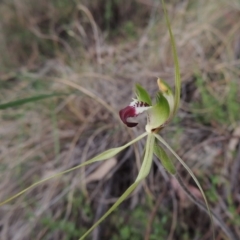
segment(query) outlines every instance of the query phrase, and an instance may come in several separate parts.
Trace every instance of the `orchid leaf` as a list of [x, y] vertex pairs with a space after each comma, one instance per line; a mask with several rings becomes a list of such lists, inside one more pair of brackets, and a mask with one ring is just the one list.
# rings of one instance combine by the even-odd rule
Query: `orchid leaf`
[[136, 84], [135, 87], [135, 92], [137, 96], [137, 99], [140, 101], [147, 103], [148, 105], [152, 105], [152, 102], [150, 97], [148, 93], [140, 84]]
[[199, 182], [196, 177], [192, 171], [187, 165], [178, 155], [166, 142], [162, 137], [154, 133], [154, 136], [170, 151], [177, 159], [183, 166], [186, 169], [193, 179], [198, 187], [202, 195], [206, 205], [208, 212], [209, 215], [211, 220], [212, 229], [213, 239], [215, 239], [215, 235], [214, 230], [213, 220], [211, 212], [209, 206], [206, 196]]
[[106, 160], [111, 158], [129, 146], [138, 141], [147, 135], [147, 133], [143, 133], [143, 134], [139, 136], [133, 140], [126, 144], [122, 146], [117, 148], [113, 148], [101, 153], [100, 154], [85, 162], [79, 165], [64, 171], [60, 172], [49, 177], [36, 182], [18, 193], [13, 196], [2, 202], [0, 202], [0, 206], [5, 204], [10, 201], [14, 199], [31, 189], [47, 181], [56, 177], [58, 177], [64, 174], [80, 168], [84, 166], [88, 165], [95, 162]]
[[171, 160], [165, 151], [162, 147], [155, 143], [154, 146], [154, 153], [161, 162], [163, 166], [170, 174], [174, 175], [176, 172], [176, 170]]
[[172, 31], [171, 26], [166, 8], [164, 0], [162, 0], [162, 4], [164, 12], [164, 15], [166, 20], [167, 26], [169, 32], [171, 45], [174, 62], [175, 74], [175, 90], [174, 107], [172, 116], [175, 114], [178, 108], [180, 102], [181, 84], [181, 80], [179, 64], [175, 41]]
[[148, 123], [146, 126], [146, 131], [149, 132], [150, 132], [155, 129], [160, 127], [160, 126], [166, 122], [169, 117], [170, 113], [170, 110], [168, 102], [164, 96], [159, 92], [157, 95], [156, 99], [156, 103], [152, 108], [148, 110]]

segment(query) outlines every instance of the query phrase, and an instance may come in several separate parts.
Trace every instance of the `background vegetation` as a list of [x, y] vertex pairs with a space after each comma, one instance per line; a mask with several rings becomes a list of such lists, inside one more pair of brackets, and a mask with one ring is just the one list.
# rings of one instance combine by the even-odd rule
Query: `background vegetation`
[[[117, 114], [118, 110], [127, 105], [133, 96], [132, 88], [137, 81], [153, 93], [157, 91], [156, 78], [161, 77], [173, 86], [174, 73], [169, 38], [160, 1], [148, 0], [95, 0], [91, 1], [65, 0], [2, 0], [0, 4], [0, 101], [1, 105], [0, 118], [0, 199], [3, 200], [40, 179], [74, 166], [108, 148], [120, 146], [143, 130], [143, 124], [131, 131], [120, 123]], [[170, 0], [167, 5], [178, 50], [183, 84], [181, 108], [173, 123], [163, 133], [164, 137], [193, 170], [205, 190], [212, 209], [222, 216], [225, 222], [240, 236], [240, 192], [239, 185], [240, 155], [239, 140], [240, 136], [239, 93], [240, 61], [240, 2], [236, 0]], [[98, 163], [47, 182], [0, 208], [0, 240], [44, 239], [48, 240], [77, 239], [96, 221], [135, 179], [139, 166], [142, 143], [103, 164]], [[176, 239], [211, 239], [210, 218], [188, 199], [181, 188], [163, 169], [157, 160], [146, 182], [105, 221], [95, 230], [89, 239], [133, 240]], [[180, 165], [178, 169], [192, 193], [201, 198], [200, 192]], [[217, 239], [227, 239], [222, 231], [217, 228]]]

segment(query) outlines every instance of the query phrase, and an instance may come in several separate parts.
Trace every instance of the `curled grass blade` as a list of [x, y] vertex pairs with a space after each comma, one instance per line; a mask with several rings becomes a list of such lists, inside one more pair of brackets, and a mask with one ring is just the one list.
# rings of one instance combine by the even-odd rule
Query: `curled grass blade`
[[153, 150], [153, 145], [155, 138], [153, 134], [149, 134], [147, 139], [145, 155], [144, 156], [143, 162], [136, 180], [135, 181], [119, 198], [107, 212], [82, 236], [81, 237], [79, 240], [82, 240], [96, 227], [109, 215], [125, 200], [138, 185], [148, 174], [150, 170], [152, 162]]
[[119, 116], [113, 108], [107, 103], [102, 99], [87, 89], [74, 82], [68, 80], [60, 79], [56, 78], [58, 79], [52, 79], [58, 82], [69, 86], [73, 88], [77, 89], [81, 92], [90, 97], [96, 101], [103, 106], [112, 113], [115, 118], [120, 122]]
[[117, 148], [113, 148], [101, 153], [93, 158], [79, 165], [64, 171], [60, 172], [49, 177], [41, 180], [31, 185], [13, 196], [2, 202], [0, 202], [0, 206], [5, 204], [16, 198], [29, 190], [47, 181], [56, 177], [58, 177], [64, 174], [80, 168], [82, 167], [98, 161], [102, 161], [111, 158], [129, 146], [138, 141], [147, 135], [147, 133], [143, 133], [143, 134], [139, 136], [133, 140], [126, 144], [122, 146]]
[[167, 27], [169, 32], [171, 45], [174, 62], [175, 74], [175, 90], [174, 107], [172, 117], [175, 114], [178, 108], [180, 101], [181, 84], [181, 80], [179, 64], [177, 51], [176, 48], [175, 39], [173, 35], [169, 18], [166, 8], [165, 2], [166, 1], [162, 0], [162, 4], [164, 12], [165, 19], [167, 24]]
[[186, 169], [193, 179], [198, 187], [204, 199], [208, 212], [209, 215], [211, 220], [212, 231], [213, 239], [215, 239], [214, 227], [213, 222], [212, 214], [211, 213], [207, 199], [203, 190], [199, 182], [192, 171], [187, 165], [178, 155], [166, 142], [162, 137], [156, 134], [154, 134], [157, 139], [172, 153], [183, 166]]

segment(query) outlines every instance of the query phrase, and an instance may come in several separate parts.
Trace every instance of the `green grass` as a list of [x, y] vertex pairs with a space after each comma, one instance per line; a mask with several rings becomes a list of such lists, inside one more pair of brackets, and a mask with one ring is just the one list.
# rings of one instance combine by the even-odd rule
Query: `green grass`
[[[143, 239], [146, 232], [147, 227], [149, 220], [149, 214], [152, 208], [147, 204], [143, 204], [140, 206], [138, 206], [131, 211], [131, 213], [122, 213], [122, 210], [118, 210], [114, 212], [112, 217], [110, 217], [111, 227], [115, 229], [116, 233], [111, 236], [111, 239], [116, 240], [127, 240], [131, 239], [132, 240], [136, 240]], [[169, 227], [171, 224], [171, 218], [167, 211], [159, 208], [159, 210], [156, 215], [152, 223], [151, 227], [150, 240], [166, 239], [169, 233]]]
[[65, 240], [75, 239], [82, 235], [86, 229], [79, 229], [74, 222], [65, 220], [57, 220], [50, 217], [43, 217], [40, 221], [40, 222], [42, 225], [42, 227], [47, 227], [49, 231], [48, 235], [43, 238], [44, 239], [49, 239], [49, 237], [53, 232], [58, 231], [62, 233], [64, 237], [62, 238]]
[[[210, 86], [211, 82], [204, 82], [202, 78], [198, 76], [197, 80], [196, 85], [199, 92], [199, 101], [192, 103], [192, 109], [195, 116], [198, 120], [204, 124], [208, 125], [214, 123], [221, 125], [228, 126], [235, 125], [240, 119], [239, 110], [240, 112], [240, 102], [239, 98], [238, 93], [239, 88], [237, 82], [233, 81], [229, 82], [225, 87], [225, 92], [220, 92]], [[218, 84], [215, 84], [215, 87], [218, 88]], [[219, 82], [220, 84], [220, 79]]]

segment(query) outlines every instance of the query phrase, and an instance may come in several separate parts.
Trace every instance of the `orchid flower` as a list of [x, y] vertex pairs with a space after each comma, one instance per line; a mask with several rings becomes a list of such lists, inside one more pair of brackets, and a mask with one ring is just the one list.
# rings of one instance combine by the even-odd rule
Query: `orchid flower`
[[150, 133], [161, 129], [166, 124], [170, 117], [173, 112], [174, 102], [174, 98], [172, 92], [168, 86], [162, 81], [159, 78], [158, 81], [159, 89], [163, 91], [157, 93], [156, 99], [156, 103], [153, 105], [150, 97], [147, 91], [143, 87], [138, 84], [136, 86], [136, 98], [126, 107], [119, 112], [120, 117], [124, 124], [125, 124], [129, 127], [135, 127], [139, 123], [132, 122], [128, 122], [128, 117], [136, 117], [144, 112], [147, 112], [147, 119], [146, 132]]
[[175, 92], [173, 92], [167, 83], [160, 79], [157, 80], [159, 90], [156, 95], [155, 101], [152, 101], [148, 93], [141, 85], [137, 84], [135, 89], [136, 97], [130, 103], [128, 106], [120, 110], [119, 114], [122, 121], [128, 128], [136, 127], [138, 123], [129, 121], [129, 118], [136, 117], [140, 114], [146, 113], [147, 117], [147, 122], [145, 128], [145, 132], [131, 141], [120, 147], [107, 150], [87, 161], [77, 166], [54, 175], [37, 182], [15, 195], [0, 203], [0, 206], [14, 199], [29, 190], [40, 184], [53, 178], [64, 174], [92, 163], [109, 159], [113, 157], [128, 147], [147, 136], [143, 158], [143, 161], [141, 167], [135, 181], [119, 198], [111, 207], [79, 240], [82, 240], [97, 226], [115, 209], [126, 199], [141, 182], [141, 181], [147, 177], [150, 171], [153, 159], [153, 155], [155, 154], [162, 164], [166, 171], [173, 175], [176, 175], [176, 169], [163, 147], [159, 145], [159, 141], [169, 152], [171, 152], [189, 173], [196, 183], [202, 194], [212, 221], [212, 219], [207, 200], [201, 186], [191, 170], [186, 164], [165, 141], [159, 134], [160, 130], [167, 126], [167, 125], [177, 112], [180, 100], [180, 90], [181, 86], [179, 65], [175, 42], [172, 32], [165, 5], [163, 0], [162, 1], [163, 7], [169, 33], [173, 55], [175, 70]]

